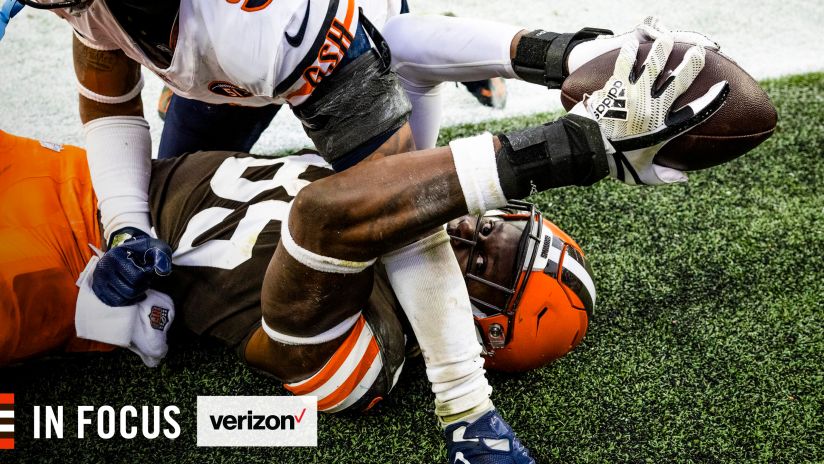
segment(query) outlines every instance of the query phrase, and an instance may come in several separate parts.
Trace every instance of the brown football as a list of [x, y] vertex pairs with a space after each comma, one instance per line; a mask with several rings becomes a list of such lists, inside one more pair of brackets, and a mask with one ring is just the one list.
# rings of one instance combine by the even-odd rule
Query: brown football
[[[767, 95], [755, 80], [734, 62], [719, 52], [707, 48], [705, 66], [689, 89], [675, 101], [673, 108], [677, 109], [704, 94], [715, 83], [724, 80], [729, 82], [730, 92], [725, 104], [713, 115], [701, 124], [671, 141], [656, 155], [655, 162], [661, 165], [682, 170], [698, 170], [718, 165], [747, 153], [772, 135], [776, 128], [777, 112]], [[618, 50], [604, 54], [583, 65], [568, 77], [563, 83], [561, 96], [563, 106], [568, 110], [583, 98], [584, 94], [590, 94], [602, 88], [612, 74]], [[662, 75], [677, 67], [690, 45], [676, 42]], [[636, 72], [645, 59], [651, 47], [651, 42], [641, 44], [636, 65]]]

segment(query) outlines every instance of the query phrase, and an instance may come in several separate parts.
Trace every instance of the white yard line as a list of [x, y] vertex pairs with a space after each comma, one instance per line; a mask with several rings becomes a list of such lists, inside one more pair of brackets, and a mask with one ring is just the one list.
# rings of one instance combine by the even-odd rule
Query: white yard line
[[[527, 27], [559, 31], [573, 31], [585, 26], [609, 27], [616, 31], [628, 30], [647, 14], [657, 15], [673, 27], [703, 31], [722, 44], [722, 50], [757, 78], [762, 78], [824, 70], [824, 42], [821, 38], [821, 26], [824, 22], [824, 5], [815, 0], [738, 0], [712, 1], [686, 0], [676, 1], [627, 0], [619, 2], [607, 0], [509, 0], [497, 2], [489, 0], [409, 0], [413, 12], [436, 14], [450, 12], [460, 16], [493, 19]], [[77, 113], [77, 97], [71, 63], [71, 29], [53, 14], [28, 8], [13, 20], [0, 47], [0, 129], [21, 135], [67, 143], [82, 144], [81, 127]], [[445, 94], [449, 104], [445, 111], [443, 124], [448, 125], [514, 116], [559, 108], [557, 92], [551, 92], [517, 81], [510, 81], [508, 106], [502, 111], [483, 108], [462, 88], [448, 87]], [[299, 122], [284, 108], [254, 148], [254, 152], [267, 153], [309, 145]], [[155, 109], [162, 82], [147, 72], [144, 105], [156, 150], [162, 126]]]

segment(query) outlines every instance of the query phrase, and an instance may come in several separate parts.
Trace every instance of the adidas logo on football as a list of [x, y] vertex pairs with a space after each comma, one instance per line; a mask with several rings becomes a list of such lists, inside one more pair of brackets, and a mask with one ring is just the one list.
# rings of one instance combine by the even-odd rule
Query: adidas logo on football
[[627, 120], [626, 99], [626, 90], [623, 82], [619, 80], [615, 80], [610, 88], [598, 104], [594, 107], [593, 112], [596, 120], [605, 119]]

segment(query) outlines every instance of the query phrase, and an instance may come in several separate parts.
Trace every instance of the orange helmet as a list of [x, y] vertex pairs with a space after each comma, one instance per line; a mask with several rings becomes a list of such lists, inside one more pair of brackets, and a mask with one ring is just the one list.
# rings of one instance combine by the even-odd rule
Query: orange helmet
[[520, 372], [541, 367], [571, 351], [584, 338], [595, 303], [595, 288], [591, 270], [579, 245], [553, 223], [543, 218], [540, 212], [530, 203], [512, 201], [505, 209], [488, 212], [484, 217], [497, 217], [509, 221], [527, 221], [522, 233], [513, 270], [508, 282], [496, 283], [473, 273], [481, 218], [476, 222], [473, 240], [452, 236], [456, 240], [471, 245], [465, 273], [468, 287], [487, 286], [486, 292], [469, 292], [490, 295], [490, 291], [497, 293], [497, 298], [481, 298], [471, 296], [478, 337], [483, 346], [486, 368], [510, 372]]

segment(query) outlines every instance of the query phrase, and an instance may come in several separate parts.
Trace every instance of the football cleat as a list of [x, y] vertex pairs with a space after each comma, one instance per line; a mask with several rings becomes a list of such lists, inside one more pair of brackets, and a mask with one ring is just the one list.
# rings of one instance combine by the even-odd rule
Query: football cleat
[[[478, 338], [483, 347], [486, 368], [508, 372], [521, 372], [541, 367], [563, 356], [579, 344], [585, 335], [594, 309], [596, 294], [592, 273], [583, 252], [576, 242], [553, 223], [543, 218], [540, 212], [530, 203], [512, 200], [505, 208], [488, 212], [483, 216], [474, 219], [474, 227], [465, 219], [451, 222], [447, 228], [458, 253], [468, 253], [464, 273], [472, 304]], [[518, 250], [511, 258], [511, 270], [496, 275], [490, 272], [502, 259], [495, 257], [495, 231], [501, 222], [512, 222], [522, 228]]]
[[512, 428], [506, 423], [497, 411], [493, 409], [471, 423], [462, 421], [447, 426], [444, 432], [446, 438], [449, 464], [535, 464], [535, 460], [529, 455], [528, 449], [521, 444]]
[[507, 92], [505, 80], [499, 77], [484, 80], [467, 82], [462, 83], [467, 89], [482, 105], [498, 109], [504, 109], [507, 99]]

